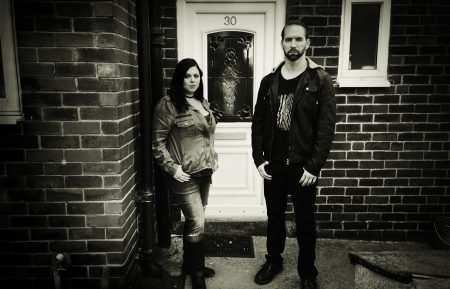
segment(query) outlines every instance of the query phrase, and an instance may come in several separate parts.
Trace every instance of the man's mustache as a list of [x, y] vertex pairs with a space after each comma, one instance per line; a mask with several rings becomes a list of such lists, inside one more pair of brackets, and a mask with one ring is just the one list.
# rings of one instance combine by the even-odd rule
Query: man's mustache
[[295, 53], [300, 54], [300, 51], [294, 48], [292, 48], [288, 51], [289, 55], [291, 53]]

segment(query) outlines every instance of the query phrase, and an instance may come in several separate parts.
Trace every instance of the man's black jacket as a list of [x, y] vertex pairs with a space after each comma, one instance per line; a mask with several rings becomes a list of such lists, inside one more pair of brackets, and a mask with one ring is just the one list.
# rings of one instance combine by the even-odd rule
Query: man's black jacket
[[[301, 77], [294, 96], [293, 108], [289, 136], [289, 163], [301, 163], [306, 171], [317, 177], [325, 163], [330, 151], [335, 131], [336, 113], [335, 95], [331, 78], [324, 70], [322, 66], [317, 65], [307, 57], [308, 66], [305, 77]], [[252, 145], [254, 162], [257, 167], [266, 161], [271, 161], [271, 155], [273, 144], [274, 127], [276, 123], [278, 85], [282, 63], [276, 70], [263, 78], [260, 85], [252, 123]]]

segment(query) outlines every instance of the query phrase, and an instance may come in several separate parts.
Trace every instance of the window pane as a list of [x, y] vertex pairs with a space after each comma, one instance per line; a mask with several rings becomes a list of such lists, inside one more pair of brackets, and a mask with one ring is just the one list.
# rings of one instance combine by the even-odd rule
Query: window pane
[[225, 31], [208, 34], [208, 97], [210, 102], [223, 112], [223, 116], [221, 120], [230, 122], [237, 121], [251, 121], [252, 112], [253, 90], [254, 35], [250, 33], [231, 31]]
[[350, 49], [349, 69], [371, 69], [373, 70], [377, 68], [377, 54], [378, 44], [379, 24], [381, 4], [353, 4], [352, 7], [351, 26]]

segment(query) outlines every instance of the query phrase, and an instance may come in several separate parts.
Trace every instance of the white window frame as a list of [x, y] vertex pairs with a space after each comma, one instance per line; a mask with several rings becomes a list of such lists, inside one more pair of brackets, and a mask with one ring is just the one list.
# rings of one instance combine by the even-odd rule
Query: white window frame
[[[391, 0], [344, 0], [343, 4], [341, 22], [341, 35], [338, 72], [337, 81], [339, 87], [389, 87], [390, 84], [387, 78], [387, 72], [389, 45], [390, 22], [391, 6]], [[352, 3], [371, 4], [381, 4], [380, 13], [377, 58], [377, 68], [373, 70], [353, 69], [349, 69], [350, 38], [351, 32]]]
[[15, 34], [12, 1], [10, 0], [0, 0], [0, 12], [1, 30], [0, 32], [2, 59], [6, 98], [0, 98], [0, 124], [16, 124], [17, 121], [22, 119], [22, 108], [21, 106], [19, 77]]

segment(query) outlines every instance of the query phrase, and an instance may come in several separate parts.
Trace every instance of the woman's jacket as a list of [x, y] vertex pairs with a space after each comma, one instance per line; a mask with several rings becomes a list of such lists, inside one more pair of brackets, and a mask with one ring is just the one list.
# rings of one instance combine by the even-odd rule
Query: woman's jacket
[[202, 101], [203, 106], [210, 114], [210, 123], [208, 123], [205, 117], [197, 110], [188, 104], [188, 110], [182, 112], [178, 112], [169, 96], [165, 96], [157, 104], [154, 111], [152, 151], [157, 162], [163, 170], [173, 176], [180, 165], [185, 173], [192, 174], [207, 169], [217, 170], [218, 164], [218, 157], [214, 147], [214, 141], [216, 122], [207, 100]]

